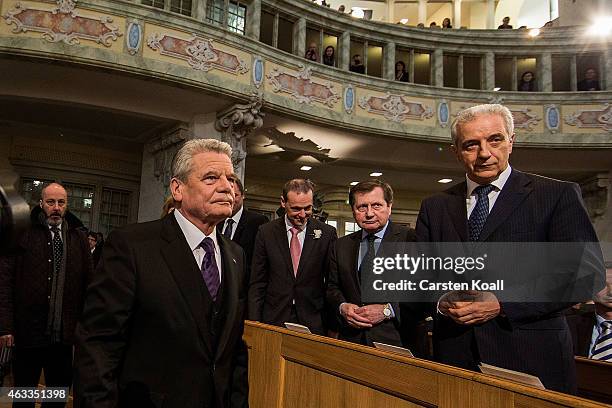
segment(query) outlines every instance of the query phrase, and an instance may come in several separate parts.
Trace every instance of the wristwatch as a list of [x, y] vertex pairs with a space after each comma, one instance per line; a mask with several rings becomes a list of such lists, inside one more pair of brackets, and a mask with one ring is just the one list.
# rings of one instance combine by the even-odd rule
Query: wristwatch
[[386, 319], [390, 319], [392, 315], [392, 312], [391, 307], [389, 303], [387, 303], [384, 307], [383, 311], [383, 315], [384, 315]]

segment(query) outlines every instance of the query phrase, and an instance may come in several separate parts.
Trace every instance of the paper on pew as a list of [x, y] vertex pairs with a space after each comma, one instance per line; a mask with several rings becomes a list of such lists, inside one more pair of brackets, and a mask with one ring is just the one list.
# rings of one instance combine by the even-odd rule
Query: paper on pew
[[534, 387], [541, 389], [546, 389], [538, 377], [524, 373], [503, 368], [498, 367], [484, 363], [480, 363], [479, 367], [482, 373], [485, 374], [499, 377], [505, 379]]
[[308, 327], [306, 326], [294, 323], [285, 322], [284, 325], [287, 329], [298, 332], [306, 334], [312, 334]]
[[385, 343], [373, 342], [373, 344], [376, 348], [381, 350], [398, 354], [409, 357], [414, 357], [414, 356], [411, 351], [407, 348], [386, 344]]

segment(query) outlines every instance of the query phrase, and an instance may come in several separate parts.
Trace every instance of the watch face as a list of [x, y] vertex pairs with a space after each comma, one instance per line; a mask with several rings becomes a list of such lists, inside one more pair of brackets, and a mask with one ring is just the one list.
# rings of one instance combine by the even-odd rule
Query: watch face
[[383, 311], [383, 313], [385, 317], [389, 317], [391, 314], [391, 312], [389, 308], [385, 308]]

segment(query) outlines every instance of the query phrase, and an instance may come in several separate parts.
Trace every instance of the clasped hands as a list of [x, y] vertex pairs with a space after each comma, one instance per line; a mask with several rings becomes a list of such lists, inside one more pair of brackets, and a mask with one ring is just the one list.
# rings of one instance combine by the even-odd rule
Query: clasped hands
[[350, 326], [361, 329], [366, 328], [370, 328], [385, 320], [385, 316], [383, 312], [386, 304], [369, 304], [361, 307], [351, 303], [343, 303], [340, 308], [341, 315], [342, 315]]
[[501, 311], [501, 305], [495, 295], [491, 292], [471, 291], [455, 291], [447, 293], [441, 297], [438, 303], [438, 309], [440, 313], [450, 318], [457, 323], [463, 325], [471, 325], [480, 324], [490, 320], [498, 316]]

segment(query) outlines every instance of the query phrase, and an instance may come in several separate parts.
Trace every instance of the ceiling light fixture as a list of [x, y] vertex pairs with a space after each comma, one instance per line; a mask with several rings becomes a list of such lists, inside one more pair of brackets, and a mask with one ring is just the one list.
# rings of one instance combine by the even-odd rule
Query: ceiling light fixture
[[501, 89], [501, 87], [496, 87], [492, 90], [495, 91], [500, 91]]
[[301, 167], [300, 170], [307, 171], [311, 170], [313, 168], [310, 166], [305, 165]]
[[529, 30], [528, 35], [533, 38], [538, 36], [540, 33], [540, 29], [538, 28], [534, 28]]
[[452, 182], [452, 179], [448, 178], [443, 178], [438, 180], [438, 183], [446, 184]]
[[383, 173], [381, 172], [374, 172], [370, 173], [370, 176], [373, 177], [377, 177], [382, 176]]
[[354, 186], [358, 184], [360, 182], [356, 181], [354, 181], [350, 183], [350, 186]]
[[408, 22], [409, 21], [408, 18], [402, 18], [401, 20], [400, 18], [400, 23], [406, 25]]

